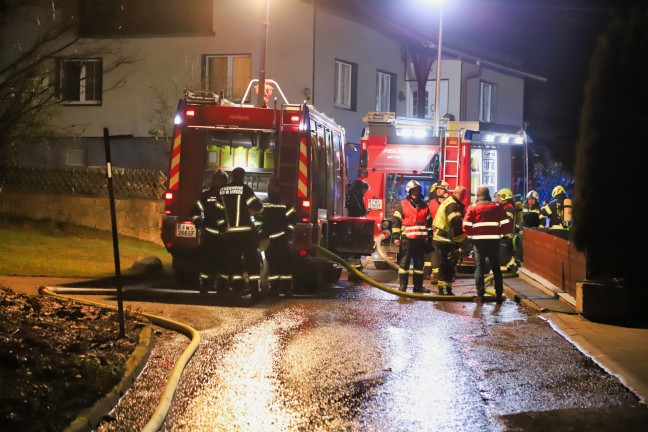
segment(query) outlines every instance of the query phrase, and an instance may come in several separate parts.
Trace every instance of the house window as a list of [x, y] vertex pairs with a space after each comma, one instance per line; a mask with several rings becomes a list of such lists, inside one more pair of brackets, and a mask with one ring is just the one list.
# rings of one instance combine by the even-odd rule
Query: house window
[[238, 103], [247, 101], [241, 101], [244, 95], [251, 78], [251, 57], [248, 53], [238, 55], [207, 55], [203, 56], [204, 66], [204, 79], [206, 90], [210, 90], [217, 93], [223, 91], [225, 98]]
[[376, 78], [376, 106], [375, 110], [379, 112], [386, 112], [395, 111], [395, 106], [392, 106], [392, 82], [396, 82], [392, 78], [392, 74], [384, 72], [378, 71]]
[[336, 60], [335, 65], [335, 95], [334, 106], [340, 108], [351, 110], [355, 110], [356, 106], [356, 85], [357, 65], [347, 62]]
[[57, 94], [60, 101], [65, 104], [96, 105], [100, 105], [102, 100], [102, 59], [58, 59], [58, 65]]
[[[408, 115], [412, 117], [418, 117], [422, 118], [433, 119], [435, 107], [436, 80], [426, 82], [426, 90], [424, 96], [425, 100], [424, 104], [424, 111], [423, 115], [419, 115], [417, 107], [418, 107], [418, 87], [416, 83], [410, 84], [411, 92], [411, 98], [412, 102], [410, 106], [409, 105]], [[439, 118], [443, 118], [448, 113], [449, 95], [449, 80], [443, 78], [439, 83], [439, 104], [440, 108], [439, 113]]]
[[492, 102], [494, 94], [494, 89], [492, 84], [484, 82], [480, 82], [480, 102], [479, 121], [484, 122], [491, 122], [492, 118]]

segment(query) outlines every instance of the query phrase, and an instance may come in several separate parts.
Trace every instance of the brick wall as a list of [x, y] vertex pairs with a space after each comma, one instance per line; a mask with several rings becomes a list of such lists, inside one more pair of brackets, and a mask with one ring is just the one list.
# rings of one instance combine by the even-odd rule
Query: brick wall
[[[37, 220], [52, 220], [109, 231], [112, 230], [111, 222], [110, 203], [108, 197], [100, 197], [72, 195], [1, 192], [0, 197], [0, 213], [16, 216], [22, 216]], [[161, 221], [164, 205], [163, 200], [129, 199], [117, 199], [115, 202], [117, 230], [120, 235], [132, 237], [162, 245], [160, 235]]]

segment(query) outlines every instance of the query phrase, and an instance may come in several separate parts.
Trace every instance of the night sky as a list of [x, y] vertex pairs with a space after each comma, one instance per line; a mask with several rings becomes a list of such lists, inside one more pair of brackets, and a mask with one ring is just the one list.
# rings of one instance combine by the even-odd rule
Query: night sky
[[[584, 96], [583, 92], [588, 75], [589, 61], [596, 47], [598, 38], [607, 27], [613, 16], [625, 13], [634, 7], [648, 8], [648, 1], [626, 0], [610, 1], [606, 0], [445, 0], [443, 18], [443, 43], [450, 46], [454, 40], [476, 45], [520, 59], [523, 70], [548, 79], [546, 83], [527, 81], [524, 119], [529, 122], [528, 132], [537, 144], [547, 148], [555, 160], [562, 161], [566, 167], [571, 167], [575, 161], [574, 150], [578, 137], [579, 119]], [[429, 35], [435, 41], [438, 30], [438, 6], [429, 3], [433, 0], [382, 0], [394, 19]]]

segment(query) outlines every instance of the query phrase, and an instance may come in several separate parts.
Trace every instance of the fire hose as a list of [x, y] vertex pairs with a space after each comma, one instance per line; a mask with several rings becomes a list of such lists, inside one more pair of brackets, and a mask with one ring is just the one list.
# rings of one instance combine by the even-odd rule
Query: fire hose
[[[141, 312], [138, 314], [145, 317], [155, 325], [181, 333], [190, 338], [191, 342], [181, 355], [171, 372], [167, 384], [151, 417], [142, 430], [144, 432], [153, 432], [159, 430], [165, 419], [170, 408], [173, 397], [183, 371], [200, 344], [200, 336], [197, 330], [185, 324], [155, 315]], [[80, 299], [62, 295], [62, 293], [71, 294], [116, 294], [116, 289], [86, 289], [80, 290], [72, 288], [40, 287], [39, 294], [68, 300], [82, 304], [90, 305], [102, 308], [117, 309], [114, 306]], [[106, 404], [115, 405], [123, 393], [125, 384], [120, 383], [117, 390], [113, 390], [110, 400], [97, 402], [97, 409], [100, 414], [95, 415], [93, 420], [85, 416], [79, 417], [70, 426], [69, 430], [87, 430], [88, 426], [95, 426], [104, 414], [103, 409]]]
[[[345, 260], [334, 253], [318, 245], [314, 245], [317, 250], [323, 254], [336, 261], [359, 278], [373, 286], [381, 290], [397, 296], [420, 300], [437, 301], [448, 301], [471, 302], [476, 298], [472, 295], [441, 295], [422, 293], [411, 293], [398, 290], [383, 284], [372, 279], [354, 267]], [[398, 266], [390, 260], [382, 248], [381, 243], [384, 238], [384, 234], [379, 234], [375, 239], [376, 250], [383, 259], [393, 268], [398, 270]], [[484, 301], [495, 301], [496, 292], [491, 288], [484, 289], [491, 297], [484, 297]], [[491, 273], [484, 278], [484, 284], [492, 282], [495, 278]], [[504, 273], [502, 278], [507, 278], [518, 277], [517, 273]]]

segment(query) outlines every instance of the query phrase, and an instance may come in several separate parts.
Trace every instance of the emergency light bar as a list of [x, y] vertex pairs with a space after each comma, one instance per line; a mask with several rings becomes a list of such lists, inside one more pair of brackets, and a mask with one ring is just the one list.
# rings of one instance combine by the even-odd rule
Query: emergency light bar
[[486, 133], [482, 139], [482, 142], [487, 143], [510, 144], [515, 145], [519, 145], [524, 144], [524, 139], [521, 135], [498, 133]]

